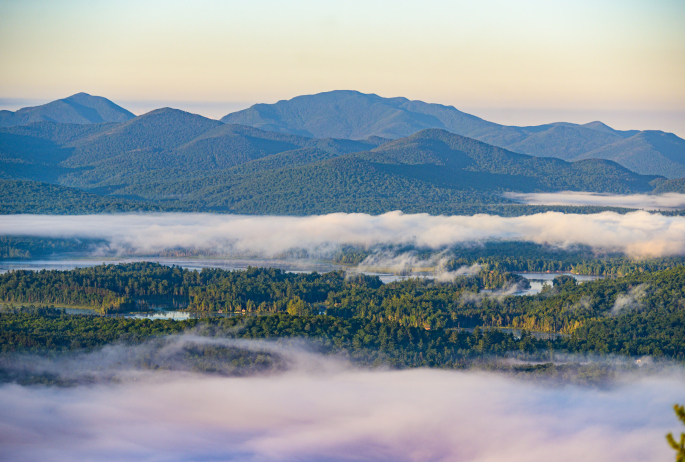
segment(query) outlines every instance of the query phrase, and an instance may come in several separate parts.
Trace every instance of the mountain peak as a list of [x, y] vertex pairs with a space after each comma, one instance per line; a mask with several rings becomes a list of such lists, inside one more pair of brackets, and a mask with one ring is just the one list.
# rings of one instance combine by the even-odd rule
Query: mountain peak
[[0, 125], [7, 126], [25, 125], [33, 122], [48, 121], [62, 123], [87, 124], [109, 122], [122, 122], [132, 119], [135, 115], [104, 97], [94, 96], [81, 92], [62, 99], [38, 106], [22, 108], [15, 112], [3, 115], [0, 121]]
[[89, 94], [84, 92], [80, 92], [63, 99], [66, 99], [64, 100], [79, 98], [84, 98], [82, 97], [90, 98], [93, 96]]

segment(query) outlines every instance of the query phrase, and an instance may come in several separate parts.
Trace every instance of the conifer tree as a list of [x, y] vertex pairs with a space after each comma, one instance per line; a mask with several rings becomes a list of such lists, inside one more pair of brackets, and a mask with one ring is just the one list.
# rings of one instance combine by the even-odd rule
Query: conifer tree
[[[676, 441], [672, 433], [668, 433], [666, 437], [669, 444], [676, 452], [676, 462], [685, 462], [685, 433], [681, 433], [679, 442]], [[679, 420], [685, 425], [685, 406], [676, 404], [674, 407], [675, 412]]]

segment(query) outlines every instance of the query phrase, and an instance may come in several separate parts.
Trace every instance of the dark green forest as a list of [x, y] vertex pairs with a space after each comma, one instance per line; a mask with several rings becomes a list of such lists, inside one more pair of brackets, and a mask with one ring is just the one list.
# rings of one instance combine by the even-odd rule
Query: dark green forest
[[[377, 277], [360, 275], [346, 276], [343, 272], [294, 274], [274, 269], [251, 268], [246, 271], [229, 271], [210, 269], [192, 271], [149, 263], [134, 263], [123, 265], [110, 265], [67, 271], [12, 271], [0, 276], [0, 297], [5, 303], [5, 320], [30, 319], [32, 323], [75, 323], [86, 326], [70, 333], [68, 328], [3, 328], [9, 350], [16, 348], [19, 333], [29, 336], [19, 342], [22, 346], [58, 345], [62, 348], [72, 348], [71, 344], [92, 347], [115, 340], [132, 326], [144, 326], [143, 335], [165, 334], [185, 324], [171, 321], [149, 321], [93, 316], [25, 314], [19, 307], [23, 305], [76, 305], [93, 307], [104, 313], [113, 313], [159, 306], [184, 308], [208, 315], [207, 319], [185, 321], [190, 326], [200, 322], [245, 324], [244, 338], [299, 337], [317, 337], [320, 327], [327, 337], [334, 326], [358, 326], [340, 335], [353, 347], [366, 347], [383, 352], [387, 342], [395, 346], [403, 344], [404, 335], [411, 333], [410, 352], [402, 350], [400, 364], [444, 364], [475, 352], [502, 353], [507, 351], [609, 354], [635, 356], [648, 355], [658, 358], [685, 359], [685, 266], [659, 271], [647, 272], [577, 284], [573, 278], [560, 276], [538, 296], [509, 296], [496, 290], [523, 282], [517, 275], [485, 269], [475, 276], [459, 277], [451, 283], [440, 283], [424, 279], [410, 279], [383, 285]], [[525, 334], [518, 340], [501, 328], [558, 334], [548, 341]], [[489, 332], [483, 339], [463, 330], [478, 328], [480, 333]], [[238, 314], [230, 318], [212, 318], [218, 312]], [[79, 332], [88, 332], [82, 341]]]
[[[466, 202], [453, 202], [446, 204], [433, 202], [442, 198], [437, 192], [432, 199], [412, 199], [410, 189], [400, 195], [408, 202], [403, 206], [396, 198], [382, 200], [378, 203], [366, 203], [363, 197], [358, 200], [349, 198], [333, 199], [327, 203], [312, 196], [310, 201], [301, 203], [293, 198], [283, 202], [268, 203], [267, 197], [254, 202], [249, 184], [244, 185], [247, 193], [235, 206], [215, 195], [212, 188], [202, 191], [208, 196], [199, 195], [197, 200], [189, 196], [171, 194], [162, 200], [144, 200], [135, 194], [111, 196], [105, 195], [112, 188], [106, 187], [95, 190], [98, 194], [75, 188], [48, 183], [25, 180], [0, 180], [0, 214], [55, 214], [70, 215], [131, 212], [201, 212], [256, 214], [269, 209], [275, 214], [300, 214], [363, 211], [374, 214], [400, 209], [406, 212], [463, 215], [486, 214], [509, 217], [554, 211], [568, 213], [588, 214], [609, 211], [623, 214], [633, 210], [624, 208], [593, 206], [546, 206], [509, 203], [498, 203], [503, 199], [494, 197], [497, 203], [469, 203], [465, 195]], [[280, 180], [276, 174], [271, 178], [278, 184]], [[269, 186], [261, 194], [272, 190], [274, 186]], [[679, 212], [661, 212], [667, 214], [683, 214]], [[362, 187], [356, 193], [364, 194]], [[167, 191], [163, 181], [159, 184]]]
[[130, 200], [123, 198], [104, 196], [87, 192], [74, 188], [65, 187], [53, 184], [24, 180], [0, 180], [0, 214], [18, 214], [22, 213], [41, 214], [62, 214], [69, 215], [102, 213], [180, 211], [172, 207], [139, 200]]
[[[154, 353], [173, 340], [169, 336], [187, 333], [220, 339], [268, 340], [284, 347], [292, 346], [350, 361], [357, 366], [402, 368], [413, 367], [494, 370], [519, 376], [584, 384], [600, 384], [615, 374], [615, 368], [605, 363], [581, 364], [577, 361], [554, 365], [551, 361], [565, 352], [586, 352], [588, 345], [573, 339], [541, 340], [524, 331], [518, 336], [495, 329], [453, 330], [428, 330], [386, 322], [382, 323], [362, 318], [349, 319], [326, 316], [294, 316], [287, 314], [196, 319], [183, 321], [139, 319], [68, 315], [57, 309], [27, 307], [0, 310], [0, 382], [14, 381], [24, 384], [70, 385], [104, 379], [93, 376], [93, 370], [85, 370], [85, 377], [74, 377], [74, 371], [67, 371], [64, 378], [57, 373], [31, 369], [31, 364], [17, 365], [15, 358], [26, 358], [26, 353], [53, 358], [86, 351], [95, 351], [107, 345], [146, 345], [146, 354], [118, 355], [115, 364], [100, 363], [100, 370], [115, 374], [117, 368], [132, 367], [153, 370], [183, 370], [231, 375], [245, 375], [288, 368], [278, 354], [266, 349], [246, 350], [239, 347], [189, 344], [181, 348], [176, 347], [177, 354], [172, 358]], [[541, 364], [509, 364], [504, 360], [510, 356], [526, 361], [543, 361]], [[633, 371], [638, 369], [630, 360], [623, 367]]]

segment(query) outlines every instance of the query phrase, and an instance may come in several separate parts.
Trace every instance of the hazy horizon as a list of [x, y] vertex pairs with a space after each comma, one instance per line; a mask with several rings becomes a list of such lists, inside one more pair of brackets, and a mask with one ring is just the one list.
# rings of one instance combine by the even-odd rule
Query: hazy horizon
[[[189, 4], [181, 2], [151, 2], [87, 3], [75, 0], [56, 3], [39, 1], [0, 2], [0, 41], [7, 45], [0, 51], [4, 65], [0, 71], [1, 99], [52, 101], [82, 91], [108, 98], [137, 114], [166, 105], [216, 118], [257, 102], [266, 103], [340, 88], [449, 105], [500, 124], [527, 125], [564, 121], [582, 123], [599, 120], [619, 129], [657, 129], [685, 135], [685, 4], [674, 0], [655, 1], [559, 2], [527, 1], [513, 4], [499, 0], [480, 2], [434, 0], [420, 5], [413, 2], [270, 2], [241, 3], [206, 0]], [[18, 108], [3, 102], [1, 109]]]
[[[459, 110], [498, 124], [512, 126], [532, 126], [558, 122], [565, 122], [583, 124], [595, 121], [600, 121], [617, 130], [657, 130], [673, 133], [685, 139], [685, 111], [600, 110], [586, 109], [513, 107], [501, 107], [483, 106], [465, 107], [454, 105]], [[272, 104], [280, 99], [265, 101], [195, 101], [173, 100], [119, 100], [114, 102], [138, 116], [159, 108], [169, 107], [201, 115], [205, 117], [217, 120], [230, 113], [239, 111], [260, 103]], [[72, 95], [63, 95], [47, 99], [0, 97], [0, 110], [16, 111], [22, 108], [42, 105]], [[428, 103], [448, 104], [440, 101], [424, 101]], [[379, 95], [385, 97], [401, 96], [399, 95]], [[108, 98], [107, 95], [94, 95]], [[298, 95], [281, 99], [289, 99]]]

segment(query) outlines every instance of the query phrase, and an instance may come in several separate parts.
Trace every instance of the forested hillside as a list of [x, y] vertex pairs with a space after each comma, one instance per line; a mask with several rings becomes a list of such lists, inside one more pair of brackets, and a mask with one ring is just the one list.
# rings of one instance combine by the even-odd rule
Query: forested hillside
[[[0, 127], [26, 126], [38, 122], [63, 124], [100, 125], [106, 122], [131, 122], [85, 142], [68, 145], [68, 141], [52, 139], [53, 163], [60, 155], [75, 158], [62, 166], [68, 167], [113, 157], [129, 152], [147, 157], [137, 168], [161, 158], [183, 169], [224, 168], [267, 155], [303, 147], [321, 149], [326, 152], [333, 152], [316, 142], [310, 143], [295, 138], [340, 139], [349, 145], [336, 152], [350, 152], [366, 150], [384, 141], [406, 137], [428, 128], [442, 129], [516, 152], [543, 157], [554, 157], [569, 161], [596, 158], [612, 160], [637, 173], [675, 178], [685, 176], [685, 141], [675, 135], [658, 131], [616, 130], [599, 121], [582, 125], [562, 122], [524, 127], [500, 125], [460, 111], [451, 106], [413, 101], [403, 98], [388, 98], [352, 91], [333, 91], [312, 95], [306, 95], [273, 104], [259, 104], [221, 118], [223, 124], [253, 127], [283, 136], [270, 138], [270, 142], [237, 140], [224, 136], [233, 129], [219, 129], [215, 134], [209, 130], [222, 125], [217, 121], [167, 108], [156, 110], [137, 118], [133, 114], [104, 98], [81, 93], [40, 106], [21, 109], [15, 112], [0, 111]], [[49, 176], [49, 172], [29, 168], [19, 169], [0, 164], [0, 170], [9, 170], [12, 177], [54, 181], [68, 171]], [[28, 150], [45, 154], [50, 146], [34, 149], [34, 140], [22, 139], [17, 149], [27, 151], [24, 143], [29, 142]], [[1, 148], [8, 142], [0, 136], [0, 162], [7, 158]], [[367, 140], [367, 146], [354, 145], [352, 140]], [[132, 159], [123, 157], [123, 163], [137, 163]], [[256, 132], [255, 138], [266, 138], [263, 133]], [[179, 149], [177, 156], [165, 151]], [[92, 179], [77, 186], [92, 185]], [[69, 151], [58, 153], [62, 148]]]
[[[494, 210], [509, 215], [542, 208], [525, 208], [501, 196], [506, 191], [524, 192], [574, 190], [620, 193], [652, 191], [656, 177], [639, 176], [609, 161], [589, 160], [574, 163], [517, 154], [441, 130], [427, 130], [393, 142], [377, 137], [361, 141], [310, 138], [270, 132], [239, 125], [229, 125], [180, 111], [164, 108], [118, 124], [75, 125], [46, 122], [0, 129], [0, 173], [4, 178], [40, 181], [78, 188], [100, 196], [115, 196], [99, 201], [92, 195], [34, 185], [22, 184], [27, 190], [17, 196], [6, 182], [1, 199], [5, 213], [85, 213], [97, 211], [150, 210], [220, 211], [234, 213], [299, 215], [338, 212], [382, 213], [394, 210], [452, 214]], [[37, 204], [43, 194], [45, 204]]]
[[30, 213], [35, 214], [79, 214], [150, 211], [174, 211], [175, 208], [149, 202], [128, 200], [121, 198], [104, 196], [86, 192], [78, 189], [45, 183], [22, 180], [0, 180], [0, 214]]
[[[107, 211], [158, 210], [206, 211], [232, 213], [301, 215], [340, 212], [382, 213], [399, 209], [407, 213], [464, 214], [483, 212], [510, 215], [543, 211], [551, 208], [521, 206], [502, 196], [506, 192], [590, 191], [608, 193], [649, 192], [658, 188], [671, 191], [676, 185], [659, 177], [639, 175], [607, 160], [590, 159], [574, 162], [520, 154], [440, 129], [426, 129], [406, 137], [392, 140], [372, 135], [363, 140], [309, 137], [225, 123], [166, 107], [119, 123], [70, 124], [45, 121], [0, 129], [0, 175], [1, 179], [43, 182], [78, 189], [58, 189], [35, 183], [4, 183], [0, 193], [1, 213], [90, 213]], [[503, 135], [523, 151], [550, 137], [560, 140], [576, 136], [577, 128], [569, 124], [556, 124], [527, 137]], [[642, 133], [620, 132], [600, 124], [590, 124], [582, 133], [592, 133], [565, 156], [600, 146], [598, 138], [615, 137], [625, 140], [644, 137]], [[310, 107], [293, 112], [304, 121], [313, 116], [323, 128], [333, 121], [318, 115], [315, 96]], [[398, 99], [392, 102], [414, 110], [449, 112], [449, 108]], [[365, 120], [372, 125], [386, 101], [376, 96]], [[494, 125], [463, 113], [459, 120], [468, 121], [474, 132]], [[356, 116], [346, 121], [333, 120], [342, 127], [363, 122]], [[669, 161], [678, 163], [678, 152], [669, 152]], [[335, 99], [348, 95], [344, 92], [326, 96]], [[369, 96], [354, 93], [352, 101]]]
[[668, 178], [680, 178], [685, 177], [685, 141], [673, 134], [656, 131], [642, 131], [628, 138], [614, 141], [610, 144], [603, 146], [577, 156], [576, 159], [585, 159], [592, 158], [612, 160], [634, 171], [646, 174], [653, 174], [662, 175]]

